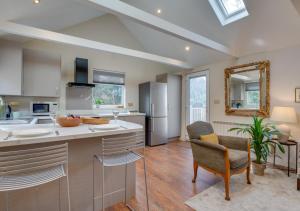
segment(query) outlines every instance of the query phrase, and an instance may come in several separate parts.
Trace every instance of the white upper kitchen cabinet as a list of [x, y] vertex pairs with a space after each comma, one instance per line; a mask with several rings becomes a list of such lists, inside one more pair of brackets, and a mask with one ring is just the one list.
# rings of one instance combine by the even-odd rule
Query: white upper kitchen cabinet
[[20, 45], [19, 44], [3, 40], [3, 41], [0, 42], [0, 95], [21, 95], [22, 93], [22, 49]]
[[24, 49], [23, 52], [23, 96], [49, 97], [59, 97], [60, 95], [61, 68], [61, 59], [60, 55], [50, 53], [36, 50]]

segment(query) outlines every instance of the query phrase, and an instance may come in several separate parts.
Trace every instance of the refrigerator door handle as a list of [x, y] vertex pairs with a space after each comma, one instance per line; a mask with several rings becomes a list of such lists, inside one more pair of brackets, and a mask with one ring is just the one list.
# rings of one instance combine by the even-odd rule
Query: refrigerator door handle
[[154, 121], [155, 120], [151, 119], [151, 131], [154, 132], [154, 127], [155, 129], [154, 125]]
[[154, 113], [154, 104], [152, 102], [151, 107], [151, 117], [153, 117]]

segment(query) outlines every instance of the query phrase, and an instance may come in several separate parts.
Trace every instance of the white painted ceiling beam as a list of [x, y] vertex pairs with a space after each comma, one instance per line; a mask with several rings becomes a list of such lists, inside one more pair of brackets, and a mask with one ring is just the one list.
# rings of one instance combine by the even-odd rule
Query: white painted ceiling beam
[[16, 35], [43, 40], [50, 41], [82, 47], [103, 51], [118, 54], [139, 58], [152, 61], [174, 66], [186, 69], [192, 68], [190, 65], [182, 61], [157, 55], [135, 50], [122, 47], [105, 43], [90, 40], [60, 33], [29, 26], [18, 24], [12, 22], [4, 21], [0, 21], [0, 31]]
[[124, 16], [138, 22], [156, 29], [163, 32], [177, 37], [184, 40], [218, 51], [231, 56], [236, 57], [235, 53], [227, 47], [208, 38], [199, 34], [193, 32], [174, 24], [164, 20], [161, 18], [146, 12], [142, 10], [125, 3], [119, 0], [87, 0], [97, 6], [101, 9], [106, 9], [105, 10], [114, 14]]

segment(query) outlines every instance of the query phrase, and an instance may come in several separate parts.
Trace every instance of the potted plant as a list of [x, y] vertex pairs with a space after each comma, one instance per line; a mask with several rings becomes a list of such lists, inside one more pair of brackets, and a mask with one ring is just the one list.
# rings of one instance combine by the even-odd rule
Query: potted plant
[[104, 104], [104, 101], [102, 99], [98, 98], [94, 100], [96, 101], [95, 102], [96, 108], [100, 108], [100, 105]]
[[270, 150], [272, 146], [278, 147], [281, 152], [284, 153], [285, 151], [283, 147], [280, 143], [276, 142], [272, 142], [272, 136], [277, 135], [281, 134], [280, 133], [276, 128], [276, 127], [270, 124], [263, 124], [263, 122], [264, 118], [260, 118], [256, 116], [253, 116], [253, 123], [248, 126], [247, 126], [240, 128], [232, 128], [228, 130], [231, 131], [236, 131], [238, 135], [240, 133], [248, 135], [251, 137], [251, 141], [250, 145], [252, 152], [254, 152], [256, 156], [256, 160], [252, 160], [252, 165], [254, 174], [262, 176], [264, 175], [264, 171], [266, 167], [267, 158], [270, 154]]

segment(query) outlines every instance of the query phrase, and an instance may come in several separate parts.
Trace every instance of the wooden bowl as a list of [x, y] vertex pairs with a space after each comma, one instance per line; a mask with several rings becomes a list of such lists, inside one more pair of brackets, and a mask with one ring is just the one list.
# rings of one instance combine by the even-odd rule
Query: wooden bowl
[[106, 118], [98, 117], [81, 117], [83, 125], [84, 124], [90, 124], [97, 125], [104, 124], [108, 124], [110, 120]]
[[80, 125], [81, 121], [81, 119], [80, 118], [64, 117], [57, 117], [56, 122], [62, 127], [75, 127]]

